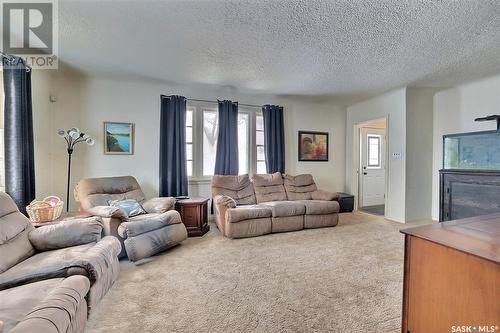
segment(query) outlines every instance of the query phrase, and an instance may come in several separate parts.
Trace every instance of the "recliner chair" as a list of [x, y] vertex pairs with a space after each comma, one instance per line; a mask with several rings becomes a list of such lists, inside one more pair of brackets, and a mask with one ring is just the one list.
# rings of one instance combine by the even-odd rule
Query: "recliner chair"
[[[175, 209], [175, 199], [171, 197], [160, 197], [147, 200], [136, 179], [131, 176], [91, 178], [81, 180], [77, 185], [74, 191], [75, 198], [81, 210], [102, 218], [104, 234], [115, 236], [122, 243], [124, 248], [120, 254], [120, 258], [127, 256], [133, 262], [154, 255], [178, 244], [187, 238], [187, 230], [182, 222], [179, 214]], [[126, 199], [136, 199], [148, 213], [128, 218], [120, 208], [109, 206], [109, 201]]]

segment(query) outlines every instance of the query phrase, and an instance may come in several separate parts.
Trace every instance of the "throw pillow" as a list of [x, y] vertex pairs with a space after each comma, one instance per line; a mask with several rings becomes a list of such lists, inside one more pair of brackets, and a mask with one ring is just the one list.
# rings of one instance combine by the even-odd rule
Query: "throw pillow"
[[124, 200], [112, 200], [108, 202], [109, 205], [113, 207], [117, 207], [121, 209], [126, 213], [128, 217], [131, 217], [143, 214], [146, 214], [146, 212], [137, 200], [133, 199], [126, 199]]

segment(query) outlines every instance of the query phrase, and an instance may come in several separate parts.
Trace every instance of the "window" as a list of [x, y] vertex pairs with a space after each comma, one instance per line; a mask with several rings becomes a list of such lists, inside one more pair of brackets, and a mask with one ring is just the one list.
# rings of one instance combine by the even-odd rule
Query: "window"
[[[216, 156], [218, 133], [218, 113], [217, 106], [212, 103], [199, 102], [201, 103], [190, 102], [187, 109], [186, 122], [186, 155], [188, 171], [188, 175], [192, 180], [205, 179], [214, 174]], [[239, 164], [239, 174], [254, 173], [266, 173], [264, 153], [263, 122], [262, 115], [260, 111], [253, 108], [245, 108], [240, 106], [238, 117], [238, 142]]]
[[368, 140], [368, 167], [371, 168], [380, 168], [381, 166], [380, 160], [381, 156], [381, 149], [380, 145], [381, 137], [378, 135], [369, 135], [367, 136]]
[[217, 111], [213, 110], [203, 110], [203, 172], [203, 176], [209, 176], [214, 174], [216, 154], [218, 133], [218, 116]]
[[260, 111], [256, 116], [256, 148], [257, 154], [256, 158], [257, 164], [256, 173], [261, 174], [265, 174], [266, 172], [265, 154], [264, 149], [264, 131], [263, 116]]
[[238, 143], [239, 165], [239, 174], [244, 174], [248, 173], [249, 157], [249, 120], [250, 116], [249, 113], [245, 113], [239, 112], [238, 117]]
[[191, 109], [187, 109], [186, 112], [186, 130], [185, 134], [186, 142], [186, 154], [187, 174], [190, 178], [193, 174], [193, 110]]

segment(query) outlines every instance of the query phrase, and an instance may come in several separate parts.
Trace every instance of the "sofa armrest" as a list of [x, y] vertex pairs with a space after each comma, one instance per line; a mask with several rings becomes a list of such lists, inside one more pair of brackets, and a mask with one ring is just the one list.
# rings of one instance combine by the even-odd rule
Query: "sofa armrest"
[[86, 276], [89, 280], [92, 287], [87, 299], [90, 307], [96, 305], [99, 301], [104, 296], [118, 276], [119, 270], [118, 256], [121, 251], [121, 245], [119, 239], [113, 236], [105, 236], [99, 242], [56, 250], [38, 253], [6, 271], [0, 275], [0, 290], [11, 288], [37, 281], [53, 278], [58, 278], [76, 275], [81, 275]]
[[223, 195], [217, 195], [213, 197], [214, 210], [216, 217], [216, 221], [220, 231], [225, 235], [225, 230], [226, 212], [228, 209], [235, 208], [237, 204], [235, 200], [229, 196]]
[[137, 216], [126, 222], [121, 223], [117, 230], [119, 235], [123, 238], [134, 237], [144, 233], [159, 229], [169, 225], [177, 224], [182, 223], [180, 215], [176, 210], [172, 210], [159, 214], [146, 214]]
[[226, 208], [235, 208], [237, 205], [236, 201], [232, 198], [228, 196], [224, 195], [216, 195], [213, 199], [216, 207], [220, 207], [224, 206]]
[[106, 236], [85, 252], [85, 254], [80, 259], [75, 261], [74, 266], [85, 268], [88, 277], [92, 285], [95, 281], [99, 279], [101, 274], [106, 274], [106, 270], [108, 266], [105, 262], [110, 262], [118, 258], [118, 256], [121, 251], [121, 244], [116, 237], [110, 236]]
[[142, 203], [142, 206], [147, 213], [163, 213], [174, 209], [176, 200], [172, 197], [155, 197], [157, 198], [152, 198]]
[[[90, 281], [91, 287], [90, 291], [87, 297], [88, 305], [91, 308], [97, 305], [111, 287], [118, 276], [120, 268], [119, 269], [118, 256], [121, 251], [122, 246], [119, 240], [113, 236], [105, 236], [98, 242], [84, 253], [79, 260], [74, 260], [72, 266], [77, 268], [80, 267], [86, 271], [86, 275]], [[82, 274], [76, 269], [74, 274]], [[68, 275], [72, 272], [69, 269]]]
[[92, 215], [97, 216], [104, 218], [116, 218], [122, 220], [126, 220], [128, 216], [126, 212], [124, 212], [121, 208], [117, 207], [109, 206], [94, 206], [94, 207], [84, 210], [88, 213]]
[[102, 222], [100, 217], [92, 217], [88, 218], [80, 218], [62, 221], [62, 222], [58, 224], [41, 227], [33, 230], [29, 233], [28, 237], [32, 245], [39, 251], [45, 251], [75, 246], [94, 242], [98, 242], [101, 238]]
[[338, 193], [325, 191], [323, 190], [317, 190], [313, 192], [311, 192], [311, 196], [313, 200], [317, 200], [330, 201], [338, 200]]
[[85, 299], [90, 287], [89, 281], [86, 277], [80, 276], [70, 276], [64, 280], [50, 291], [45, 298], [36, 304], [33, 304], [33, 308], [25, 317], [21, 319], [13, 329], [9, 331], [13, 333], [30, 332], [70, 332], [75, 327], [84, 327], [87, 317], [87, 303]]

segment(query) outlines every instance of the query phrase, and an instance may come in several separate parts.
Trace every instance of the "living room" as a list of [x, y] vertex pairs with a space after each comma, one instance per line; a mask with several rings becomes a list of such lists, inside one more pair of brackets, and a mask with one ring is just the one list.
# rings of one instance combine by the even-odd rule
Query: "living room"
[[[73, 332], [458, 332], [467, 329], [498, 331], [500, 321], [499, 214], [500, 177], [498, 113], [500, 102], [500, 4], [496, 1], [224, 1], [121, 1], [45, 0], [51, 7], [52, 48], [30, 58], [3, 39], [0, 111], [2, 115], [1, 189], [0, 248], [5, 259], [0, 265], [0, 326], [5, 332], [60, 331]], [[2, 1], [3, 12], [12, 11], [2, 34], [23, 8], [8, 0]], [[60, 289], [70, 288], [79, 294], [70, 302]], [[27, 31], [44, 41], [34, 24]], [[485, 270], [480, 280], [466, 271]], [[44, 18], [44, 7], [31, 8]], [[12, 245], [24, 236], [24, 245]], [[44, 289], [36, 298], [32, 291]]]

